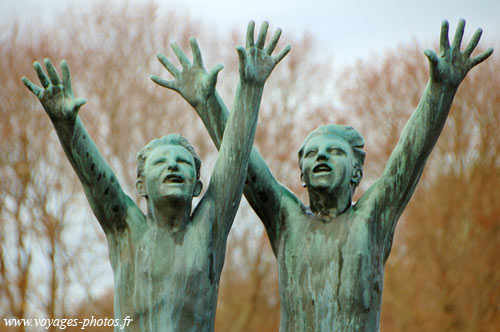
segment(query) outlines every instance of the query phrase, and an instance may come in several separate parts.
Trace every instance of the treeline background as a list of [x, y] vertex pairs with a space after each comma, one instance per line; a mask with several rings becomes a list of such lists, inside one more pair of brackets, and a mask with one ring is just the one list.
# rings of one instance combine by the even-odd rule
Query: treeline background
[[[112, 167], [126, 192], [140, 202], [135, 186], [135, 157], [138, 150], [153, 138], [174, 132], [182, 133], [193, 143], [202, 159], [202, 178], [206, 184], [215, 159], [216, 151], [200, 121], [187, 103], [176, 93], [159, 87], [149, 80], [151, 74], [170, 77], [154, 56], [161, 50], [176, 64], [176, 59], [168, 44], [175, 39], [189, 55], [188, 37], [194, 36], [198, 39], [207, 68], [221, 62], [226, 66], [219, 76], [218, 90], [230, 108], [237, 80], [237, 56], [233, 46], [244, 45], [246, 22], [232, 31], [221, 31], [208, 23], [191, 20], [186, 13], [161, 10], [152, 3], [116, 6], [101, 4], [90, 9], [63, 12], [53, 24], [42, 26], [33, 21], [4, 25], [0, 33], [0, 331], [33, 331], [22, 327], [7, 329], [3, 318], [68, 318], [113, 317], [112, 276], [105, 237], [87, 203], [80, 184], [64, 155], [52, 126], [38, 101], [23, 85], [20, 79], [24, 75], [38, 83], [32, 64], [48, 56], [56, 63], [65, 58], [71, 67], [74, 95], [88, 99], [80, 111], [83, 123]], [[399, 223], [391, 255], [386, 265], [381, 330], [386, 331], [498, 331], [500, 327], [500, 121], [500, 56], [494, 55], [470, 73], [459, 89], [448, 120], [415, 193]], [[290, 43], [293, 50], [277, 67], [266, 84], [260, 115], [256, 144], [276, 177], [307, 202], [307, 194], [301, 186], [296, 152], [307, 133], [321, 124], [336, 123], [352, 125], [365, 136], [367, 154], [364, 177], [356, 198], [366, 190], [381, 173], [402, 129], [421, 97], [428, 77], [428, 65], [422, 49], [438, 45], [421, 45], [416, 41], [400, 44], [382, 54], [344, 66], [332, 66], [333, 54], [325, 53], [320, 42], [309, 35], [295, 36], [284, 31], [278, 50]], [[261, 223], [243, 199], [242, 204], [230, 236], [217, 309], [216, 331], [278, 331], [279, 301], [276, 263]], [[490, 46], [482, 42], [480, 48], [492, 47], [500, 51], [500, 42]]]

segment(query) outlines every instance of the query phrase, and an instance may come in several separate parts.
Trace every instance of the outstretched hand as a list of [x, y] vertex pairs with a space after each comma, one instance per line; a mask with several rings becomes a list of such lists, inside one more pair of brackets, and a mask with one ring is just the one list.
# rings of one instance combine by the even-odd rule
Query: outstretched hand
[[438, 57], [435, 52], [428, 49], [423, 52], [428, 57], [430, 65], [430, 72], [431, 80], [437, 83], [443, 83], [458, 86], [465, 77], [469, 70], [489, 57], [494, 51], [490, 48], [474, 58], [470, 56], [476, 47], [480, 39], [482, 33], [482, 29], [477, 29], [467, 47], [462, 53], [460, 48], [464, 32], [465, 21], [461, 19], [458, 24], [452, 45], [450, 46], [448, 35], [449, 25], [446, 20], [442, 22], [440, 41], [440, 54]]
[[257, 43], [254, 43], [254, 29], [255, 23], [252, 21], [248, 23], [247, 34], [246, 49], [241, 46], [236, 47], [239, 58], [239, 63], [240, 79], [245, 82], [252, 83], [264, 84], [274, 68], [287, 54], [290, 50], [292, 46], [288, 45], [276, 55], [271, 55], [275, 48], [279, 40], [281, 33], [281, 29], [277, 29], [268, 45], [264, 48], [268, 27], [268, 22], [264, 22], [262, 25], [258, 36]]
[[189, 61], [186, 55], [175, 42], [170, 44], [181, 65], [181, 71], [177, 68], [168, 60], [164, 54], [159, 53], [157, 56], [158, 59], [167, 70], [174, 78], [174, 80], [166, 80], [162, 79], [157, 76], [151, 76], [152, 80], [159, 85], [176, 91], [190, 104], [195, 108], [206, 101], [210, 95], [214, 93], [217, 80], [218, 73], [223, 69], [223, 65], [219, 64], [213, 67], [211, 71], [207, 72], [204, 66], [200, 49], [195, 38], [190, 38], [190, 42], [193, 56], [193, 64]]
[[27, 78], [23, 76], [22, 80], [26, 87], [34, 94], [35, 94], [52, 120], [74, 120], [78, 113], [80, 107], [86, 103], [86, 100], [82, 98], [75, 98], [72, 89], [69, 67], [65, 60], [61, 60], [62, 78], [62, 82], [52, 62], [48, 59], [44, 59], [44, 63], [48, 74], [48, 78], [39, 62], [34, 62], [34, 68], [41, 83], [43, 88], [34, 84]]

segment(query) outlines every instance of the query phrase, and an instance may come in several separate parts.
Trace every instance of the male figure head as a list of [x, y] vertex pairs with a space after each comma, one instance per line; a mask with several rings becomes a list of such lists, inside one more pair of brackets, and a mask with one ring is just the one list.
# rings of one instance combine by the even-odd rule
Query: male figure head
[[156, 205], [161, 202], [170, 203], [190, 204], [193, 197], [199, 196], [202, 188], [202, 182], [199, 180], [200, 176], [201, 161], [192, 146], [186, 138], [179, 134], [170, 134], [158, 139], [154, 139], [139, 151], [137, 155], [137, 178], [136, 187], [140, 194], [147, 199], [149, 203]]
[[363, 149], [364, 145], [364, 139], [356, 130], [349, 126], [337, 125], [324, 125], [314, 130], [307, 136], [298, 152], [302, 183], [308, 190], [312, 211], [327, 214], [326, 210], [334, 208], [336, 216], [350, 206], [353, 194], [360, 182], [363, 174], [363, 165], [366, 154]]

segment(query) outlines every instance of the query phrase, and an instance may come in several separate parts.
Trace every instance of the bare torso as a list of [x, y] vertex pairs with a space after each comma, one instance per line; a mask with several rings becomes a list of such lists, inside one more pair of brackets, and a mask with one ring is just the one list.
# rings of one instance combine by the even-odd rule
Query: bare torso
[[219, 280], [225, 248], [214, 248], [218, 242], [212, 238], [212, 222], [199, 218], [194, 220], [182, 230], [172, 234], [169, 228], [145, 223], [143, 227], [129, 227], [117, 235], [108, 238], [111, 259], [115, 282], [115, 318], [121, 321], [128, 316], [133, 320], [125, 331], [213, 331]]
[[368, 214], [363, 213], [354, 206], [336, 218], [322, 218], [313, 214], [305, 208], [299, 208], [294, 204], [284, 204], [289, 207], [282, 210], [283, 226], [278, 238], [277, 255], [279, 275], [281, 306], [281, 324], [280, 331], [378, 331], [383, 283], [384, 261], [384, 251], [377, 241], [375, 223]]

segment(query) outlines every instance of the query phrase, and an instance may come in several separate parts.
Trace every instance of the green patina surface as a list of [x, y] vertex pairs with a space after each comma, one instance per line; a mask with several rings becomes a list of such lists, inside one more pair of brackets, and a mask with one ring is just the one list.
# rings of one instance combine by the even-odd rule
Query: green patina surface
[[[278, 263], [281, 306], [280, 331], [379, 331], [385, 262], [390, 254], [396, 224], [415, 189], [426, 162], [442, 130], [458, 87], [470, 69], [490, 56], [491, 48], [476, 57], [470, 56], [480, 40], [481, 30], [477, 30], [465, 51], [460, 51], [465, 22], [461, 20], [451, 46], [448, 39], [448, 23], [444, 21], [441, 28], [439, 56], [430, 50], [424, 51], [430, 63], [430, 77], [421, 101], [405, 127], [381, 177], [356, 203], [350, 202], [354, 191], [361, 179], [364, 159], [363, 138], [352, 128], [332, 125], [321, 127], [309, 135], [299, 153], [299, 163], [302, 174], [302, 181], [308, 191], [310, 206], [306, 206], [290, 191], [275, 179], [261, 155], [254, 148], [251, 153], [248, 171], [248, 183], [244, 190], [245, 196], [264, 224]], [[193, 71], [192, 76], [186, 79], [181, 95], [192, 104], [205, 125], [215, 144], [219, 149], [229, 113], [218, 94], [208, 95], [206, 103], [193, 102], [204, 98], [196, 83], [206, 81], [207, 72]]]
[[[255, 43], [253, 21], [248, 28], [246, 48], [237, 47], [240, 64], [240, 78], [236, 92], [234, 105], [207, 190], [197, 206], [192, 210], [192, 198], [200, 194], [202, 185], [199, 179], [199, 160], [189, 143], [180, 135], [169, 135], [151, 142], [139, 152], [137, 190], [147, 199], [147, 215], [124, 193], [113, 172], [86, 131], [78, 115], [79, 108], [86, 103], [84, 99], [73, 97], [69, 68], [65, 61], [61, 62], [62, 80], [50, 60], [44, 59], [47, 75], [38, 62], [34, 66], [42, 87], [38, 87], [23, 77], [23, 82], [38, 98], [52, 121], [64, 150], [82, 184], [91, 207], [106, 234], [114, 276], [114, 298], [115, 318], [121, 320], [128, 316], [133, 320], [125, 330], [149, 332], [160, 331], [213, 331], [220, 276], [224, 261], [227, 237], [240, 202], [256, 127], [261, 98], [265, 82], [278, 62], [288, 53], [289, 47], [276, 55], [272, 55], [280, 34], [275, 34], [268, 46], [264, 48], [268, 24], [264, 23]], [[176, 44], [171, 45], [182, 64], [181, 71], [174, 67], [164, 56], [159, 57], [176, 80], [171, 82], [156, 78], [170, 87], [177, 87], [178, 76], [195, 68], [204, 70], [197, 42], [192, 38], [191, 42], [194, 52], [194, 67]], [[207, 82], [202, 84], [204, 97], [208, 98], [215, 93], [215, 85], [218, 72], [223, 68], [219, 64], [210, 73]]]
[[[240, 64], [240, 76], [233, 111], [229, 112], [215, 90], [217, 75], [223, 66], [215, 66], [209, 73], [205, 70], [199, 48], [195, 40], [191, 38], [192, 64], [176, 44], [171, 45], [183, 68], [179, 70], [161, 53], [157, 57], [175, 79], [170, 81], [153, 76], [152, 80], [162, 86], [176, 91], [196, 110], [220, 152], [206, 194], [191, 215], [191, 200], [199, 191], [194, 155], [177, 147], [150, 152], [161, 161], [146, 158], [143, 178], [138, 178], [137, 189], [148, 201], [148, 212], [145, 216], [130, 198], [124, 194], [113, 173], [86, 132], [77, 115], [78, 109], [86, 102], [73, 96], [66, 62], [61, 63], [63, 76], [61, 81], [49, 60], [45, 61], [48, 77], [37, 62], [35, 68], [43, 89], [23, 78], [24, 83], [39, 99], [52, 120], [64, 149], [82, 183], [93, 211], [107, 234], [115, 280], [115, 314], [118, 319], [130, 314], [135, 319], [130, 331], [212, 331], [214, 319], [219, 279], [224, 257], [226, 241], [242, 191], [264, 224], [278, 263], [281, 306], [281, 331], [378, 331], [379, 327], [385, 263], [390, 253], [396, 224], [415, 189], [426, 162], [442, 130], [458, 87], [470, 69], [492, 55], [491, 48], [476, 57], [470, 57], [480, 40], [481, 30], [476, 31], [464, 52], [460, 50], [465, 23], [461, 20], [452, 43], [448, 39], [448, 22], [442, 23], [439, 55], [430, 50], [425, 51], [430, 67], [430, 77], [421, 101], [405, 127], [381, 177], [356, 203], [352, 203], [352, 196], [363, 175], [364, 139], [351, 127], [332, 125], [321, 127], [308, 136], [298, 154], [302, 180], [308, 191], [310, 206], [306, 206], [290, 191], [275, 179], [260, 154], [251, 148], [264, 84], [274, 67], [289, 51], [289, 47], [271, 57], [282, 31], [278, 30], [264, 48], [267, 24], [263, 25], [255, 44], [253, 23], [249, 24], [246, 48], [237, 48]], [[178, 177], [164, 177], [157, 167], [168, 168], [173, 159], [177, 165]], [[244, 185], [248, 168], [248, 183]]]

